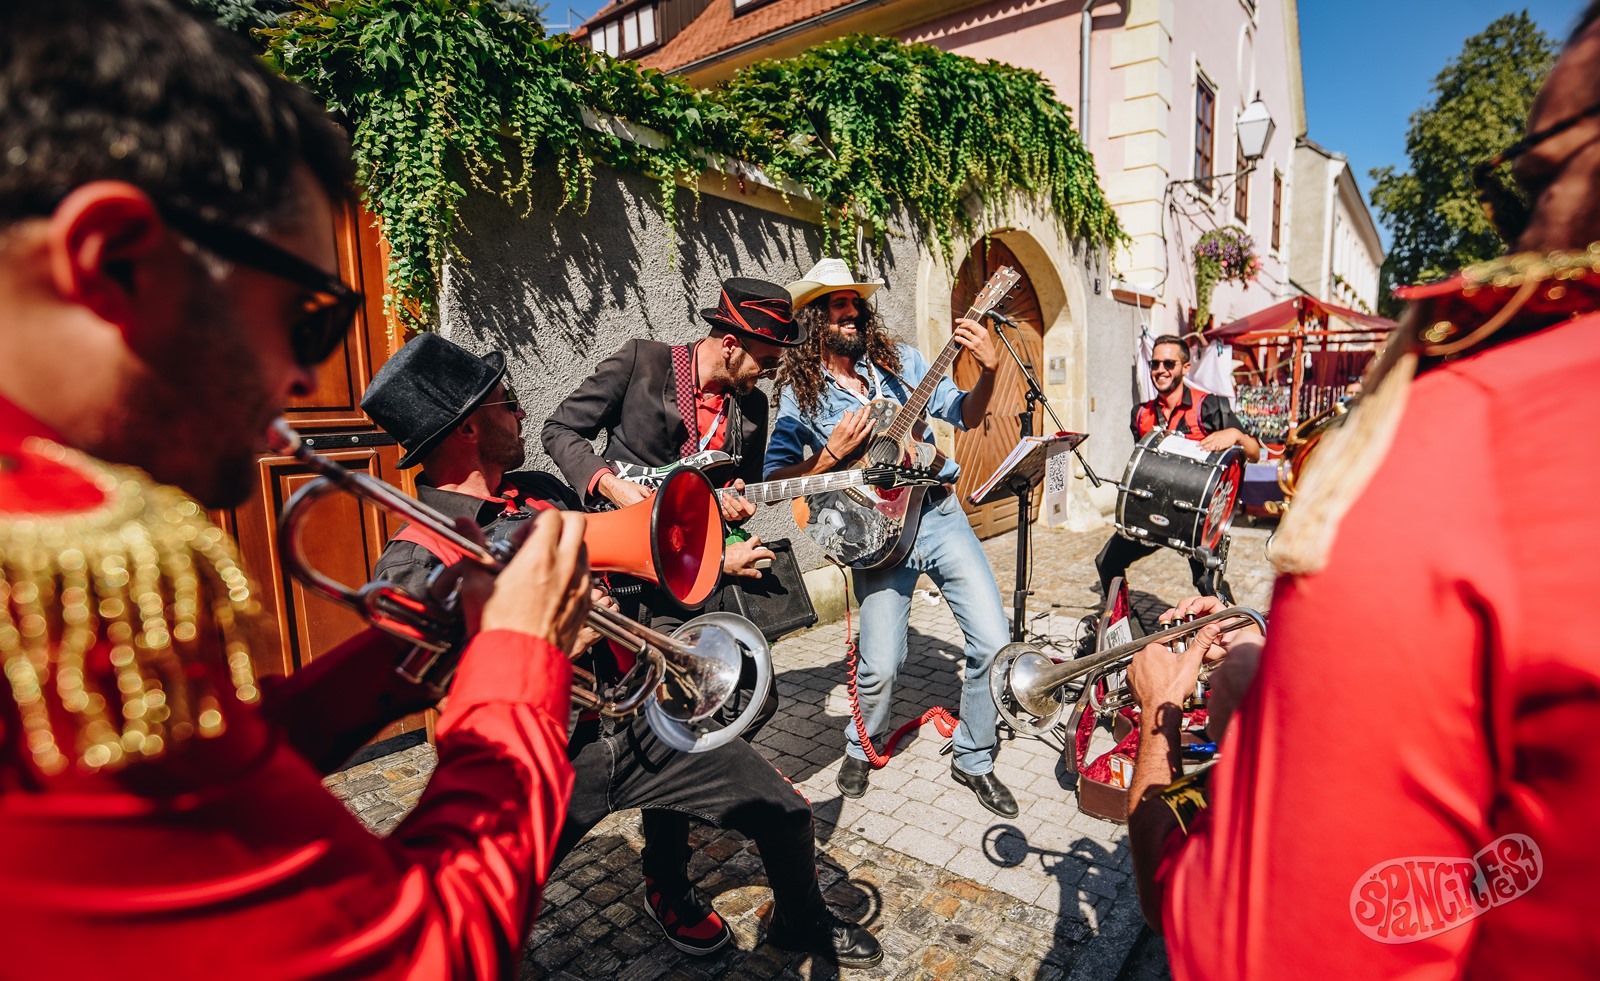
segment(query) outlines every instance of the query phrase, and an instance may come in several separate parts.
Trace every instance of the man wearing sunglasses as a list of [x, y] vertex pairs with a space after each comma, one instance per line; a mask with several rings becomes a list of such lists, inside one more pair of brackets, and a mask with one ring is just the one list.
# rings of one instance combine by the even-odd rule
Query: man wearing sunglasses
[[[1593, 818], [1600, 810], [1600, 761], [1591, 738], [1600, 725], [1600, 660], [1592, 626], [1572, 613], [1594, 602], [1600, 529], [1589, 490], [1600, 480], [1600, 457], [1573, 447], [1566, 421], [1583, 398], [1572, 382], [1600, 373], [1600, 57], [1600, 3], [1591, 3], [1534, 102], [1525, 139], [1509, 151], [1525, 209], [1495, 208], [1493, 218], [1515, 254], [1473, 266], [1446, 280], [1402, 291], [1411, 305], [1364, 381], [1363, 395], [1343, 425], [1326, 436], [1277, 537], [1272, 559], [1279, 570], [1269, 633], [1195, 642], [1180, 654], [1154, 646], [1136, 656], [1129, 674], [1142, 711], [1129, 837], [1146, 917], [1164, 930], [1174, 977], [1593, 978], [1599, 953], [1591, 912], [1600, 863]], [[1202, 662], [1227, 648], [1227, 688], [1244, 692], [1224, 736], [1209, 782], [1177, 781], [1179, 705], [1193, 689]], [[1211, 601], [1185, 601], [1180, 608], [1204, 613]]]
[[[1136, 442], [1159, 427], [1198, 442], [1200, 448], [1212, 453], [1238, 445], [1249, 462], [1258, 461], [1261, 453], [1260, 443], [1245, 431], [1226, 399], [1207, 393], [1197, 400], [1184, 380], [1190, 364], [1189, 348], [1177, 335], [1166, 334], [1154, 339], [1150, 363], [1151, 379], [1157, 393], [1155, 398], [1134, 407], [1129, 424]], [[1156, 552], [1161, 546], [1129, 539], [1119, 534], [1112, 535], [1095, 558], [1103, 595], [1107, 592], [1113, 579], [1124, 576], [1132, 562]], [[1231, 589], [1202, 560], [1188, 559], [1193, 585], [1202, 596], [1220, 595], [1231, 604]]]
[[464, 605], [475, 628], [438, 730], [439, 764], [414, 812], [384, 839], [369, 833], [320, 781], [389, 722], [432, 701], [393, 672], [407, 645], [368, 630], [285, 678], [254, 678], [254, 662], [278, 663], [273, 627], [226, 535], [207, 520], [205, 509], [235, 507], [250, 495], [269, 427], [291, 398], [314, 390], [316, 366], [339, 344], [360, 299], [337, 279], [331, 227], [353, 177], [346, 138], [302, 92], [266, 70], [240, 41], [167, 0], [59, 0], [0, 4], [0, 622], [8, 696], [0, 696], [0, 837], [15, 845], [0, 866], [0, 923], [5, 923], [5, 974], [18, 977], [509, 977], [534, 914], [573, 775], [564, 753], [570, 668], [566, 656], [590, 602], [580, 516], [531, 522], [525, 545], [498, 581], [467, 577]]

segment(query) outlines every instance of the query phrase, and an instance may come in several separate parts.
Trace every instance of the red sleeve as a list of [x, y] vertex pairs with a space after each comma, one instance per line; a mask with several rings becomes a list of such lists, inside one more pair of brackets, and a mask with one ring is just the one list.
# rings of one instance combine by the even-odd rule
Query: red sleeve
[[419, 686], [402, 681], [394, 670], [408, 646], [405, 642], [374, 628], [361, 632], [287, 677], [265, 677], [260, 680], [262, 715], [281, 730], [292, 747], [326, 776], [390, 723], [431, 706], [435, 700]]
[[1458, 378], [1430, 375], [1418, 381], [1390, 454], [1343, 522], [1325, 571], [1278, 582], [1261, 670], [1233, 722], [1213, 779], [1210, 814], [1186, 840], [1170, 842], [1157, 876], [1165, 892], [1163, 919], [1174, 978], [1272, 978], [1304, 976], [1309, 964], [1320, 977], [1457, 978], [1466, 965], [1478, 928], [1453, 872], [1493, 839], [1488, 815], [1494, 790], [1480, 685], [1486, 653], [1499, 643], [1493, 608], [1506, 594], [1503, 518], [1493, 500], [1494, 442], [1464, 436], [1493, 430], [1482, 393]]
[[465, 651], [437, 731], [439, 763], [418, 805], [387, 840], [405, 863], [427, 878], [438, 900], [433, 909], [447, 935], [446, 947], [458, 958], [449, 977], [504, 977], [519, 960], [521, 943], [535, 916], [543, 886], [552, 868], [557, 837], [565, 818], [574, 775], [565, 753], [571, 668], [568, 657], [545, 642], [519, 633], [495, 631], [478, 635]]

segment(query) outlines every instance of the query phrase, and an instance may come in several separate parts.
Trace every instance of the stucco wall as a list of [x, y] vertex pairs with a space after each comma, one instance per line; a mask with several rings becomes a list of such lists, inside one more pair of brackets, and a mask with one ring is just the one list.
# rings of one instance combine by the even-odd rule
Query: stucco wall
[[[530, 467], [554, 469], [538, 443], [542, 421], [603, 359], [630, 337], [644, 336], [678, 344], [705, 334], [699, 309], [712, 305], [722, 277], [751, 275], [786, 284], [810, 268], [821, 246], [820, 229], [802, 218], [704, 194], [697, 204], [688, 190], [677, 191], [678, 227], [675, 237], [661, 217], [657, 184], [634, 175], [598, 171], [588, 212], [558, 211], [551, 186], [527, 214], [486, 194], [473, 193], [461, 206], [463, 231], [455, 235], [441, 294], [441, 333], [475, 351], [500, 350], [507, 356], [510, 378], [529, 416], [523, 428]], [[1113, 302], [1104, 255], [1059, 237], [1049, 216], [1023, 209], [1006, 228], [992, 230], [1017, 249], [1051, 311], [1046, 353], [1069, 356], [1069, 382], [1048, 392], [1065, 425], [1092, 433], [1084, 449], [1096, 470], [1115, 479], [1131, 448], [1124, 426], [1132, 397], [1133, 309]], [[940, 346], [948, 335], [931, 330], [930, 315], [949, 317], [949, 272], [923, 248], [908, 216], [897, 221], [881, 252], [869, 246], [866, 274], [883, 276], [887, 285], [875, 297], [879, 311], [897, 336], [926, 350]], [[819, 568], [825, 560], [795, 528], [786, 508], [771, 506], [758, 515], [751, 528], [764, 538], [792, 539], [802, 569]]]
[[[441, 333], [474, 351], [500, 350], [507, 356], [509, 374], [528, 417], [523, 427], [529, 467], [555, 471], [538, 440], [544, 419], [601, 361], [633, 336], [680, 344], [704, 335], [707, 327], [697, 311], [714, 305], [722, 278], [750, 275], [783, 284], [798, 278], [816, 261], [822, 238], [819, 228], [800, 219], [704, 194], [698, 203], [687, 189], [677, 191], [678, 226], [675, 237], [660, 214], [658, 184], [634, 175], [598, 169], [588, 211], [556, 210], [557, 200], [548, 192], [527, 215], [489, 195], [474, 192], [460, 207], [463, 231], [453, 237], [454, 254], [446, 268], [441, 299]], [[887, 251], [879, 259], [887, 286], [874, 298], [887, 323], [903, 338], [914, 341], [916, 237], [902, 232], [888, 237]], [[823, 558], [797, 530], [786, 508], [768, 506], [754, 519], [750, 529], [764, 538], [791, 538], [804, 569], [822, 565]]]

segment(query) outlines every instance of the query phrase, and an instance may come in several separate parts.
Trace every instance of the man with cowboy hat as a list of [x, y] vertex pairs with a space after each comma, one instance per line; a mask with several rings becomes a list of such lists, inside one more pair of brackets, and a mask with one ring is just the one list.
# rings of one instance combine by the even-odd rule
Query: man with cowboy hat
[[[687, 817], [738, 831], [758, 844], [774, 896], [773, 924], [767, 939], [779, 946], [822, 954], [846, 966], [870, 966], [882, 959], [877, 942], [865, 929], [836, 919], [823, 901], [817, 880], [813, 823], [809, 803], [750, 745], [740, 739], [703, 753], [679, 753], [664, 745], [642, 717], [618, 721], [588, 713], [579, 717], [567, 750], [576, 774], [566, 822], [555, 845], [556, 864], [599, 822], [614, 811], [637, 807], [644, 811], [646, 910], [677, 948], [696, 955], [710, 954], [731, 940], [731, 930], [688, 880]], [[400, 466], [422, 465], [419, 499], [448, 516], [472, 518], [493, 542], [539, 509], [580, 509], [579, 496], [550, 474], [517, 470], [525, 459], [520, 427], [525, 414], [504, 379], [504, 358], [498, 351], [477, 356], [434, 334], [422, 334], [407, 344], [375, 375], [362, 407], [407, 450]], [[410, 525], [395, 535], [378, 564], [376, 574], [409, 590], [422, 588], [433, 569], [451, 557], [444, 544]], [[621, 673], [609, 648], [587, 629], [573, 647], [577, 653], [589, 648], [596, 673], [604, 679]], [[737, 379], [752, 373], [740, 358], [730, 356], [728, 373]]]
[[[986, 556], [951, 489], [959, 474], [954, 460], [944, 460], [942, 484], [925, 495], [914, 547], [906, 560], [893, 566], [854, 570], [853, 583], [861, 604], [859, 688], [854, 717], [846, 726], [846, 755], [836, 782], [845, 797], [863, 796], [871, 768], [858, 728], [873, 738], [887, 731], [895, 676], [905, 657], [912, 592], [920, 574], [928, 573], [948, 600], [966, 635], [966, 662], [951, 778], [972, 790], [983, 807], [1008, 818], [1018, 815], [1017, 803], [992, 770], [996, 745], [996, 713], [988, 682], [989, 665], [1010, 637], [997, 586]], [[841, 259], [825, 258], [788, 288], [809, 341], [789, 352], [779, 373], [780, 403], [766, 463], [767, 479], [785, 479], [833, 470], [855, 455], [873, 432], [867, 403], [884, 397], [903, 404], [929, 371], [928, 361], [913, 347], [895, 341], [866, 300], [882, 286], [881, 281], [859, 282]], [[954, 338], [977, 362], [982, 372], [971, 390], [963, 392], [948, 378], [941, 378], [926, 407], [929, 414], [966, 429], [984, 422], [999, 356], [987, 331], [971, 320], [957, 320]]]

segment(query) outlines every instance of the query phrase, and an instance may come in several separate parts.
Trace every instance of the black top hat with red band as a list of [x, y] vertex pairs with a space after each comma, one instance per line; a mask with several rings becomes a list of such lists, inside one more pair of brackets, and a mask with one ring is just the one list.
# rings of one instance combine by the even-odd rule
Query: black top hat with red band
[[702, 309], [701, 314], [711, 324], [782, 347], [796, 347], [805, 340], [806, 332], [795, 320], [791, 298], [786, 288], [766, 281], [743, 277], [723, 280], [718, 306], [714, 309]]

